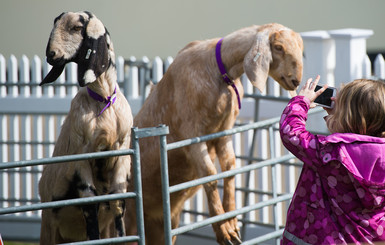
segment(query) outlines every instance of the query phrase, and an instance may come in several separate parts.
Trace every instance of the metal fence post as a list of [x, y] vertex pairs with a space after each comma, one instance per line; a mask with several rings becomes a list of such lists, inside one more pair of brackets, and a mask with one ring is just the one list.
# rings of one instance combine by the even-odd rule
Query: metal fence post
[[139, 141], [139, 137], [137, 136], [138, 128], [134, 127], [131, 131], [132, 131], [131, 135], [132, 145], [134, 151], [132, 163], [134, 183], [136, 196], [135, 200], [136, 202], [136, 210], [137, 228], [137, 232], [140, 239], [138, 243], [140, 245], [145, 245], [145, 236], [144, 225], [143, 202], [143, 198], [142, 187], [141, 176], [140, 153]]
[[[276, 165], [275, 163], [271, 165], [271, 177], [273, 198], [274, 200], [278, 197], [277, 188], [277, 180]], [[275, 144], [274, 136], [273, 125], [270, 125], [269, 130], [268, 128], [269, 133], [270, 153], [270, 158], [273, 159], [276, 157]], [[276, 203], [274, 204], [273, 205], [273, 213], [274, 227], [275, 231], [279, 231], [278, 216], [278, 210], [277, 203]], [[280, 244], [279, 238], [276, 238], [276, 245]]]
[[[166, 188], [166, 192], [162, 190], [163, 194], [163, 204], [164, 214], [165, 219], [166, 221], [167, 218], [168, 222], [165, 221], [165, 238], [167, 242], [166, 244], [172, 245], [171, 227], [170, 204], [168, 176], [167, 151], [167, 147], [166, 136], [169, 132], [168, 126], [164, 125], [160, 125], [159, 127], [153, 128], [146, 128], [142, 129], [134, 128], [132, 132], [132, 146], [135, 152], [134, 156], [133, 165], [139, 171], [134, 174], [134, 178], [141, 176], [140, 171], [140, 152], [138, 139], [140, 138], [154, 136], [160, 136], [160, 150], [162, 177], [162, 188]], [[142, 233], [144, 238], [144, 222], [142, 199], [142, 192], [141, 179], [140, 177], [137, 185], [135, 182], [135, 188], [139, 188], [137, 193], [141, 192], [140, 193], [140, 197], [137, 198], [137, 214], [138, 230], [138, 235], [142, 236], [139, 230], [139, 221], [143, 228]], [[164, 169], [166, 169], [166, 177], [164, 177]], [[139, 205], [142, 209], [138, 210]], [[143, 245], [144, 245], [144, 239], [143, 240]], [[141, 214], [139, 214], [139, 210]]]
[[165, 244], [168, 245], [172, 245], [172, 235], [171, 212], [170, 194], [169, 185], [168, 167], [167, 150], [167, 142], [166, 135], [161, 135], [160, 138], [160, 152], [161, 168], [162, 192], [163, 208], [164, 222], [164, 226]]
[[[255, 146], [257, 138], [258, 129], [253, 129], [253, 131], [252, 140], [249, 148], [247, 165], [248, 165], [252, 164], [253, 160], [252, 159], [254, 154]], [[246, 225], [245, 225], [250, 217], [249, 213], [245, 213], [242, 217], [244, 221], [242, 225], [241, 232], [241, 237], [245, 237], [246, 233]], [[258, 98], [254, 98], [255, 107], [254, 110], [254, 122], [257, 122], [259, 119], [259, 105], [260, 99]], [[246, 191], [244, 196], [243, 205], [244, 206], [249, 205], [249, 200], [250, 192]], [[245, 178], [246, 187], [250, 185], [250, 177], [251, 173], [247, 171]]]

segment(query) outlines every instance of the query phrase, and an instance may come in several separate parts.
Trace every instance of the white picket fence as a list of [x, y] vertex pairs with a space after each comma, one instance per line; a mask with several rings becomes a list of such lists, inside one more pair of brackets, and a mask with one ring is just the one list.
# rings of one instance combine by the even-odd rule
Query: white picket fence
[[[68, 64], [64, 72], [55, 83], [41, 87], [37, 86], [50, 69], [49, 65], [36, 56], [31, 59], [23, 55], [19, 60], [13, 55], [7, 59], [0, 54], [0, 162], [9, 162], [50, 157], [62, 123], [70, 106], [70, 102], [78, 90], [76, 64], [72, 63]], [[304, 67], [304, 79], [320, 74], [324, 82], [338, 87], [340, 83], [363, 77], [370, 78], [385, 79], [385, 63], [382, 55], [378, 55], [371, 70], [372, 65], [366, 54], [366, 40], [373, 33], [369, 30], [346, 29], [330, 31], [319, 31], [302, 33], [305, 48]], [[158, 57], [151, 61], [146, 56], [139, 60], [133, 57], [125, 61], [123, 57], [118, 57], [116, 61], [119, 84], [133, 110], [134, 115], [138, 112], [149, 90], [148, 82], [158, 83], [173, 59], [169, 57], [163, 61]], [[38, 166], [12, 171], [0, 171], [0, 207], [16, 206], [40, 201], [37, 189], [42, 167]], [[256, 103], [254, 99], [245, 97], [243, 101], [238, 123], [246, 123], [257, 119], [262, 120], [280, 115], [286, 103], [282, 101], [259, 100], [258, 115], [254, 115]], [[282, 169], [278, 168], [280, 179], [279, 192], [286, 193], [294, 191], [299, 169], [292, 167]], [[250, 176], [250, 189], [269, 191], [268, 167]], [[247, 134], [234, 136], [234, 146], [237, 155], [248, 155], [253, 132]], [[257, 156], [266, 159], [270, 157], [271, 151], [264, 142], [268, 142], [268, 133], [262, 131], [258, 136]], [[269, 78], [266, 90], [261, 94], [280, 98], [289, 97], [287, 92], [282, 90], [276, 82]], [[186, 204], [186, 209], [193, 209], [200, 213], [206, 210], [204, 193], [201, 191], [196, 198]], [[271, 221], [271, 211], [267, 208], [259, 212], [251, 213], [249, 219], [267, 223]], [[309, 119], [309, 129], [326, 132], [324, 124], [319, 119], [322, 114]], [[38, 227], [40, 212], [29, 212], [24, 214], [17, 214], [15, 218], [27, 218], [34, 221], [34, 225]], [[246, 94], [254, 94], [257, 92], [243, 75], [242, 80]], [[187, 223], [202, 219], [202, 215], [194, 215], [185, 213], [182, 222]], [[9, 227], [9, 217], [0, 217], [0, 231]], [[267, 199], [267, 195], [252, 194], [249, 201], [254, 202]], [[286, 152], [278, 143], [274, 150], [277, 157]], [[279, 224], [284, 225], [286, 206], [280, 206], [282, 213]], [[243, 194], [237, 191], [237, 208], [242, 205]], [[237, 186], [243, 186], [245, 180], [237, 176]], [[29, 237], [36, 240], [36, 230]], [[279, 136], [275, 134], [276, 142], [279, 142]], [[245, 163], [237, 159], [237, 165]]]

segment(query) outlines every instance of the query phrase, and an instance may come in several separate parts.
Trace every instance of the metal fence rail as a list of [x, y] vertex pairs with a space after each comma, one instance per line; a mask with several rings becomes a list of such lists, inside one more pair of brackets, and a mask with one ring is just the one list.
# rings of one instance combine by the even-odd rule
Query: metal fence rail
[[[40, 208], [46, 208], [40, 205], [37, 187], [43, 165], [65, 160], [63, 159], [50, 158], [58, 134], [71, 100], [78, 90], [76, 79], [76, 65], [70, 64], [54, 86], [40, 88], [37, 84], [41, 79], [42, 66], [38, 57], [34, 57], [30, 72], [20, 72], [23, 76], [18, 77], [17, 60], [13, 56], [6, 72], [8, 77], [0, 80], [0, 104], [5, 103], [0, 111], [0, 189], [0, 211], [15, 213], [11, 215], [0, 215], [0, 224], [3, 234], [17, 225], [29, 223], [34, 224], [22, 229], [29, 231], [22, 235], [13, 233], [12, 239], [35, 241], [39, 239], [38, 232], [32, 232], [40, 226]], [[242, 168], [252, 166], [248, 171], [236, 173], [236, 208], [240, 210], [249, 203], [253, 204], [258, 203], [263, 206], [241, 213], [242, 217], [238, 219], [243, 223], [241, 233], [246, 233], [246, 227], [261, 224], [279, 230], [284, 223], [284, 210], [289, 201], [281, 201], [273, 205], [265, 205], [272, 198], [279, 198], [293, 191], [299, 167], [293, 160], [274, 163], [259, 167], [255, 163], [285, 155], [285, 151], [278, 147], [277, 133], [273, 125], [275, 119], [248, 124], [251, 121], [258, 121], [278, 115], [288, 100], [287, 92], [282, 89], [272, 79], [268, 79], [266, 90], [263, 94], [256, 94], [247, 78], [243, 76], [241, 80], [245, 89], [245, 94], [237, 124], [246, 124], [228, 131], [164, 145], [164, 157], [167, 161], [167, 151], [173, 149], [231, 134], [233, 135], [238, 165], [245, 164]], [[160, 79], [172, 59], [163, 62], [158, 58], [151, 62], [143, 59], [143, 67], [132, 58], [126, 63], [122, 57], [117, 58], [118, 80], [134, 112], [139, 110], [147, 92], [149, 79], [155, 84]], [[201, 189], [197, 195], [186, 203], [184, 212], [181, 218], [181, 224], [204, 225], [200, 222], [214, 222], [218, 218], [203, 220], [206, 215], [205, 196]], [[149, 129], [135, 129], [138, 138], [157, 135], [164, 141], [167, 137], [163, 127]], [[83, 156], [77, 155], [67, 161], [72, 161], [78, 157], [88, 159], [109, 156], [103, 154], [115, 154], [120, 155], [131, 154], [139, 156], [139, 149], [131, 152], [122, 151], [97, 153], [90, 153]], [[172, 235], [184, 233], [186, 228], [179, 227]], [[185, 185], [185, 184], [170, 187], [171, 193]], [[48, 69], [45, 62], [42, 68], [45, 74]], [[29, 65], [23, 65], [21, 71], [28, 70]], [[230, 173], [220, 173], [219, 179]], [[24, 206], [25, 212], [16, 208]], [[276, 215], [277, 209], [282, 215]], [[243, 173], [246, 177], [238, 177]], [[24, 56], [22, 63], [27, 61]], [[40, 159], [27, 161], [25, 159]], [[255, 150], [259, 153], [253, 155]], [[41, 108], [41, 103], [46, 104]], [[0, 65], [2, 60], [0, 55]]]
[[108, 157], [127, 155], [132, 155], [132, 162], [134, 185], [134, 191], [125, 193], [114, 194], [91, 197], [57, 201], [10, 207], [0, 208], [0, 215], [4, 215], [30, 211], [69, 206], [79, 205], [109, 201], [130, 198], [135, 198], [136, 202], [137, 234], [136, 236], [128, 236], [116, 238], [103, 239], [96, 241], [88, 241], [70, 244], [80, 244], [84, 245], [89, 244], [111, 244], [125, 242], [138, 242], [139, 245], [144, 245], [145, 241], [143, 215], [143, 205], [141, 175], [139, 139], [144, 137], [153, 136], [160, 134], [168, 133], [168, 127], [163, 127], [161, 128], [154, 128], [142, 129], [134, 128], [131, 130], [132, 146], [133, 149], [128, 149], [81, 154], [66, 156], [60, 156], [33, 160], [23, 161], [4, 163], [0, 165], [0, 170], [10, 169], [24, 167], [57, 163], [63, 163], [73, 161], [85, 160]]
[[[274, 154], [276, 141], [274, 136], [279, 118], [277, 117], [268, 120], [237, 126], [232, 129], [208, 135], [193, 138], [167, 144], [168, 127], [162, 124], [158, 127], [141, 129], [135, 128], [132, 129], [132, 149], [110, 151], [46, 158], [35, 160], [21, 161], [4, 163], [0, 165], [0, 170], [12, 171], [17, 168], [22, 168], [40, 165], [107, 157], [127, 155], [132, 155], [133, 163], [135, 189], [133, 192], [67, 200], [43, 203], [38, 203], [0, 208], [0, 214], [4, 219], [10, 214], [39, 210], [43, 209], [83, 204], [130, 198], [136, 198], [138, 234], [134, 236], [104, 239], [96, 241], [85, 241], [74, 244], [111, 244], [123, 242], [137, 242], [141, 245], [145, 245], [145, 233], [143, 221], [143, 209], [142, 200], [140, 158], [139, 139], [146, 137], [160, 136], [160, 142], [162, 186], [165, 232], [166, 245], [171, 245], [173, 236], [178, 235], [221, 221], [240, 215], [246, 214], [252, 211], [265, 208], [269, 206], [273, 208], [273, 217], [274, 219], [272, 224], [264, 224], [274, 227], [273, 231], [245, 242], [242, 244], [255, 244], [274, 239], [278, 240], [281, 235], [283, 230], [277, 219], [278, 214], [277, 209], [277, 204], [288, 201], [292, 198], [292, 193], [280, 193], [277, 189], [277, 178], [275, 168], [278, 165], [299, 165], [293, 162], [294, 156], [290, 154], [285, 154], [281, 156], [277, 156]], [[265, 193], [272, 197], [266, 200], [242, 207], [238, 209], [218, 216], [212, 217], [173, 229], [171, 227], [170, 202], [170, 194], [191, 187], [237, 175], [248, 173], [271, 165], [271, 183], [272, 189], [270, 193]], [[269, 134], [270, 158], [262, 161], [258, 159], [254, 158], [250, 155], [248, 159], [249, 163], [239, 168], [183, 183], [178, 184], [173, 186], [169, 186], [168, 179], [168, 169], [167, 152], [174, 149], [214, 139], [225, 136], [238, 134], [253, 130], [255, 136], [255, 130], [268, 129]], [[310, 111], [311, 115], [323, 110], [319, 109]], [[243, 228], [248, 223], [243, 221]]]
[[[282, 235], [283, 229], [279, 226], [277, 207], [278, 203], [290, 200], [292, 197], [292, 193], [277, 193], [276, 174], [275, 166], [281, 164], [291, 164], [289, 161], [295, 158], [292, 154], [287, 154], [276, 158], [274, 151], [275, 141], [272, 131], [276, 130], [276, 125], [281, 118], [277, 117], [263, 121], [252, 123], [246, 125], [235, 127], [232, 129], [208, 135], [202, 136], [167, 144], [166, 134], [160, 138], [162, 182], [163, 207], [164, 219], [165, 241], [166, 245], [172, 245], [172, 237], [196, 229], [246, 213], [269, 206], [273, 206], [273, 213], [274, 221], [273, 223], [274, 231], [264, 235], [242, 243], [243, 244], [255, 244], [275, 238], [278, 245], [278, 238]], [[210, 140], [225, 136], [237, 134], [250, 130], [267, 129], [269, 130], [269, 140], [271, 155], [271, 159], [252, 163], [236, 169], [219, 173], [215, 175], [209, 176], [172, 186], [169, 186], [167, 155], [167, 151]], [[206, 183], [245, 173], [262, 168], [268, 166], [272, 167], [271, 175], [272, 197], [265, 201], [259, 202], [224, 214], [209, 218], [190, 224], [185, 225], [175, 229], [172, 229], [171, 223], [170, 194], [179, 191]], [[320, 108], [309, 112], [312, 114], [322, 111]]]

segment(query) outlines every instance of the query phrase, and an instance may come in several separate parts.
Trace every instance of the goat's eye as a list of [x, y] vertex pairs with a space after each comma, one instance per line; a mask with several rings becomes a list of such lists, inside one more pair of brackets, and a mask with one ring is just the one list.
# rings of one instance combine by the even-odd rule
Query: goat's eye
[[74, 31], [80, 31], [84, 28], [81, 26], [75, 26], [71, 29]]
[[283, 49], [283, 46], [278, 44], [274, 46], [275, 50], [280, 51], [284, 50]]

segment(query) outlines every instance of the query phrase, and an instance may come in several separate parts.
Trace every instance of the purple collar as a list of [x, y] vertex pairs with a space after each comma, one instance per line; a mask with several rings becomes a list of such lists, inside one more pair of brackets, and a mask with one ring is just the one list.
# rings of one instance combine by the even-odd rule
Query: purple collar
[[112, 95], [107, 97], [107, 99], [103, 98], [102, 96], [97, 93], [93, 91], [87, 87], [88, 94], [95, 100], [105, 103], [106, 105], [103, 109], [98, 115], [99, 116], [110, 106], [115, 103], [117, 97], [116, 92], [116, 86]]
[[222, 78], [228, 85], [232, 86], [236, 93], [239, 107], [240, 110], [241, 108], [241, 102], [238, 90], [234, 83], [229, 77], [227, 73], [226, 69], [222, 61], [221, 56], [221, 47], [223, 40], [223, 38], [221, 38], [218, 42], [216, 46], [216, 50], [215, 51], [217, 64], [222, 76]]

